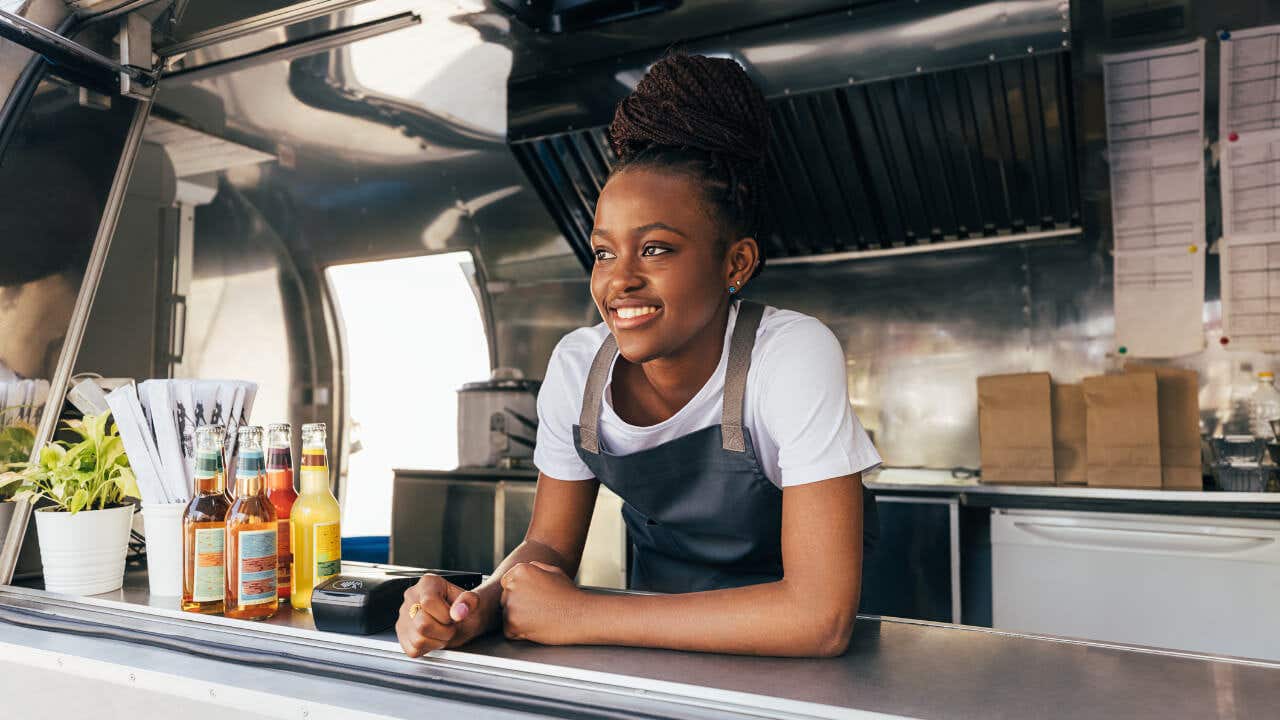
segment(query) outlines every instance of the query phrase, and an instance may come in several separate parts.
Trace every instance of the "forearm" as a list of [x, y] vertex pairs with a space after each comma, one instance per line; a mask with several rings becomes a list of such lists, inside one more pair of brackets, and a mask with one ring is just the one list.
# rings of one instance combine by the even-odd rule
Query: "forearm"
[[590, 594], [585, 606], [582, 643], [654, 647], [691, 651], [780, 656], [828, 656], [841, 654], [847, 645], [857, 607], [856, 593], [851, 603], [821, 602], [812, 591], [804, 591], [784, 581], [737, 588], [676, 595], [650, 595]]
[[500, 601], [502, 592], [500, 581], [506, 571], [520, 563], [536, 561], [546, 563], [560, 568], [572, 578], [577, 572], [576, 563], [560, 554], [552, 548], [542, 543], [526, 539], [505, 558], [485, 581], [474, 591], [481, 597], [481, 606], [489, 613], [485, 623], [490, 630], [501, 625]]

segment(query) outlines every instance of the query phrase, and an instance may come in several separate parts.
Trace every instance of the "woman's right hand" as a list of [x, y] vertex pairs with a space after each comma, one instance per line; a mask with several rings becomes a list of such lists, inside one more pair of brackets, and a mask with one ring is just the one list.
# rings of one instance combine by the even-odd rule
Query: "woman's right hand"
[[433, 650], [457, 647], [484, 633], [488, 628], [487, 616], [492, 615], [481, 606], [481, 597], [475, 592], [464, 590], [436, 575], [427, 574], [406, 591], [395, 627], [400, 644], [407, 655], [415, 658]]

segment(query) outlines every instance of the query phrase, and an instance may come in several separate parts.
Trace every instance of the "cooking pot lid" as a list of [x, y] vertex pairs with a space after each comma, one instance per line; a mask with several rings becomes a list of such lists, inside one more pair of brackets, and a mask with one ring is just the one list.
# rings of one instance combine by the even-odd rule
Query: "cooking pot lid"
[[506, 379], [502, 380], [489, 380], [466, 383], [458, 392], [476, 392], [489, 391], [529, 393], [536, 394], [540, 387], [542, 381], [529, 379]]

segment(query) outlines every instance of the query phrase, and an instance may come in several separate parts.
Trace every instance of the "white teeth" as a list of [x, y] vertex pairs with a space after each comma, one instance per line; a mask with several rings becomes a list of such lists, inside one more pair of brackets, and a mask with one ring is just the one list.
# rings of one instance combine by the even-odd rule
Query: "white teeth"
[[617, 312], [620, 318], [629, 319], [640, 317], [657, 312], [658, 308], [653, 306], [648, 306], [644, 307], [628, 307], [618, 308]]

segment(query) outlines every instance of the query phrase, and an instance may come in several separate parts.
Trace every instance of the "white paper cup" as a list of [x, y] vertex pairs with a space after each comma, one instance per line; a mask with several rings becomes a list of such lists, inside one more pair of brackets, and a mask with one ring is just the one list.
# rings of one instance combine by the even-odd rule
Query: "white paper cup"
[[187, 503], [170, 503], [144, 505], [142, 509], [146, 547], [149, 589], [151, 597], [180, 597], [182, 593], [183, 552], [182, 520]]

